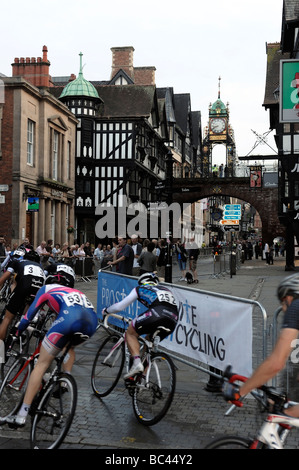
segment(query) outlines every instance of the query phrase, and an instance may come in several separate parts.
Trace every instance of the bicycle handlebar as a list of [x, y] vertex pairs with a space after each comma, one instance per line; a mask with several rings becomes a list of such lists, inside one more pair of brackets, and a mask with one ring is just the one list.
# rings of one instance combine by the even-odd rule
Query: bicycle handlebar
[[118, 319], [127, 323], [130, 323], [131, 321], [131, 319], [129, 319], [121, 315], [114, 313], [106, 313], [103, 318], [104, 320], [104, 327], [107, 328], [109, 327], [108, 323], [108, 319], [109, 317], [113, 317]]
[[[256, 388], [266, 394], [267, 398], [271, 400], [280, 408], [287, 402], [287, 397], [285, 393], [276, 391], [274, 387], [263, 385]], [[232, 367], [228, 366], [223, 373], [224, 377], [228, 379], [229, 383], [233, 383], [237, 381], [245, 382], [249, 379], [246, 377], [232, 372]], [[234, 400], [236, 401], [232, 401], [233, 404], [239, 407], [243, 406], [242, 402], [238, 400]], [[257, 394], [251, 392], [253, 396], [257, 399]]]

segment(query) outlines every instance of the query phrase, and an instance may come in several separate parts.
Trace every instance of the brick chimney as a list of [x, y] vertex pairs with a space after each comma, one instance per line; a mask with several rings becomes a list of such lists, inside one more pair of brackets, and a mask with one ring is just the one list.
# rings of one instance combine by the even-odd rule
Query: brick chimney
[[125, 71], [132, 80], [134, 80], [134, 75], [133, 58], [134, 48], [131, 46], [127, 47], [115, 47], [111, 48], [112, 54], [112, 63], [111, 80], [120, 69]]
[[156, 68], [152, 66], [148, 67], [133, 67], [133, 57], [134, 49], [131, 45], [130, 47], [115, 47], [111, 48], [112, 54], [112, 63], [111, 80], [120, 69], [124, 70], [127, 74], [133, 81], [135, 85], [155, 85], [155, 74]]
[[21, 76], [32, 84], [37, 87], [52, 87], [53, 85], [49, 71], [50, 67], [50, 63], [47, 57], [48, 50], [47, 46], [43, 46], [43, 56], [36, 58], [15, 58], [12, 67], [13, 77]]
[[156, 69], [153, 65], [148, 67], [138, 67], [134, 68], [134, 81], [135, 85], [155, 85], [155, 73]]

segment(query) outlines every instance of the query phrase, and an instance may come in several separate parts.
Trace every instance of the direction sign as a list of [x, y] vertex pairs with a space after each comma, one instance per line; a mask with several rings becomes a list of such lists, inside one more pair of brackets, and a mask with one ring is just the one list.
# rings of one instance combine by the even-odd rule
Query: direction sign
[[241, 211], [241, 204], [225, 204], [224, 206], [224, 210], [236, 210]]
[[241, 217], [241, 212], [239, 211], [229, 210], [225, 210], [224, 212], [224, 216], [235, 216], [236, 220], [237, 218], [240, 219]]
[[241, 218], [241, 216], [233, 215], [224, 215], [223, 218], [225, 220], [240, 220]]
[[239, 220], [229, 219], [226, 220], [224, 219], [220, 221], [220, 224], [223, 225], [239, 225]]

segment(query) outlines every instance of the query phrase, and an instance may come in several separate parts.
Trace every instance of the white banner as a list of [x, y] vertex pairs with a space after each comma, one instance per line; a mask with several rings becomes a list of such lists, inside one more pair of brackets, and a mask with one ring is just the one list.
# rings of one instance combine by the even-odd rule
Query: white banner
[[224, 370], [227, 365], [231, 364], [235, 372], [249, 377], [252, 371], [252, 305], [239, 301], [215, 296], [197, 291], [172, 286], [172, 290], [179, 304], [179, 321], [174, 333], [163, 341], [162, 346], [170, 350], [219, 369]]
[[[249, 376], [252, 371], [252, 304], [245, 303], [240, 299], [234, 300], [193, 289], [166, 284], [171, 289], [177, 300], [179, 308], [179, 321], [174, 333], [160, 344], [171, 352], [183, 355], [186, 359], [191, 358], [223, 371], [227, 365], [232, 365], [234, 371], [242, 375]], [[136, 279], [109, 272], [101, 271], [98, 277], [98, 287], [97, 310], [100, 317], [102, 309], [124, 298], [137, 284]], [[146, 308], [138, 302], [134, 302], [123, 314], [132, 318], [141, 314]]]

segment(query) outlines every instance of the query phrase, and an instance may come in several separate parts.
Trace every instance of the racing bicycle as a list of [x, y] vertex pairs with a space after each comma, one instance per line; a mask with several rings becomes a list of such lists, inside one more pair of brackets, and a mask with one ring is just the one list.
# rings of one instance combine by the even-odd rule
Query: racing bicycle
[[[154, 334], [151, 341], [142, 337], [138, 337], [141, 344], [140, 354], [144, 367], [144, 372], [136, 375], [125, 380], [125, 387], [128, 391], [132, 399], [134, 413], [138, 421], [144, 425], [149, 426], [156, 424], [165, 416], [172, 402], [175, 393], [176, 377], [176, 373], [174, 363], [168, 355], [158, 350], [159, 338], [159, 333], [163, 327], [161, 326]], [[106, 332], [106, 337], [100, 346], [93, 363], [91, 377], [91, 383], [94, 394], [99, 398], [107, 397], [115, 388], [118, 383], [125, 365], [127, 372], [130, 367], [130, 355], [126, 343], [124, 330], [131, 320], [123, 316], [116, 314], [106, 314], [102, 326]], [[123, 331], [118, 331], [110, 325], [108, 325], [108, 319], [113, 317], [123, 322]]]
[[[29, 412], [31, 420], [30, 445], [32, 449], [57, 449], [63, 441], [72, 423], [75, 413], [77, 402], [77, 387], [75, 379], [71, 375], [62, 372], [62, 365], [67, 355], [70, 348], [85, 341], [88, 337], [77, 331], [73, 336], [61, 355], [55, 358], [54, 363], [54, 368], [49, 374], [50, 378], [45, 375], [39, 392], [33, 401]], [[46, 330], [40, 331], [33, 327], [30, 335], [37, 335], [39, 339], [38, 345], [32, 354], [28, 355], [21, 354], [16, 357], [14, 362], [5, 376], [0, 388], [0, 425], [4, 425], [8, 416], [15, 415], [21, 407], [31, 372], [38, 358], [42, 340]]]
[[[214, 440], [205, 447], [207, 449], [283, 449], [287, 438], [292, 428], [299, 428], [299, 419], [284, 414], [284, 410], [299, 403], [288, 401], [286, 394], [278, 391], [273, 387], [261, 386], [258, 390], [250, 392], [260, 405], [260, 411], [266, 411], [267, 415], [261, 427], [253, 438], [246, 438], [234, 435], [221, 437]], [[232, 373], [230, 366], [224, 373], [224, 377], [231, 383], [245, 382], [247, 378], [243, 376]], [[236, 406], [240, 407], [244, 404], [241, 400], [231, 402]]]

